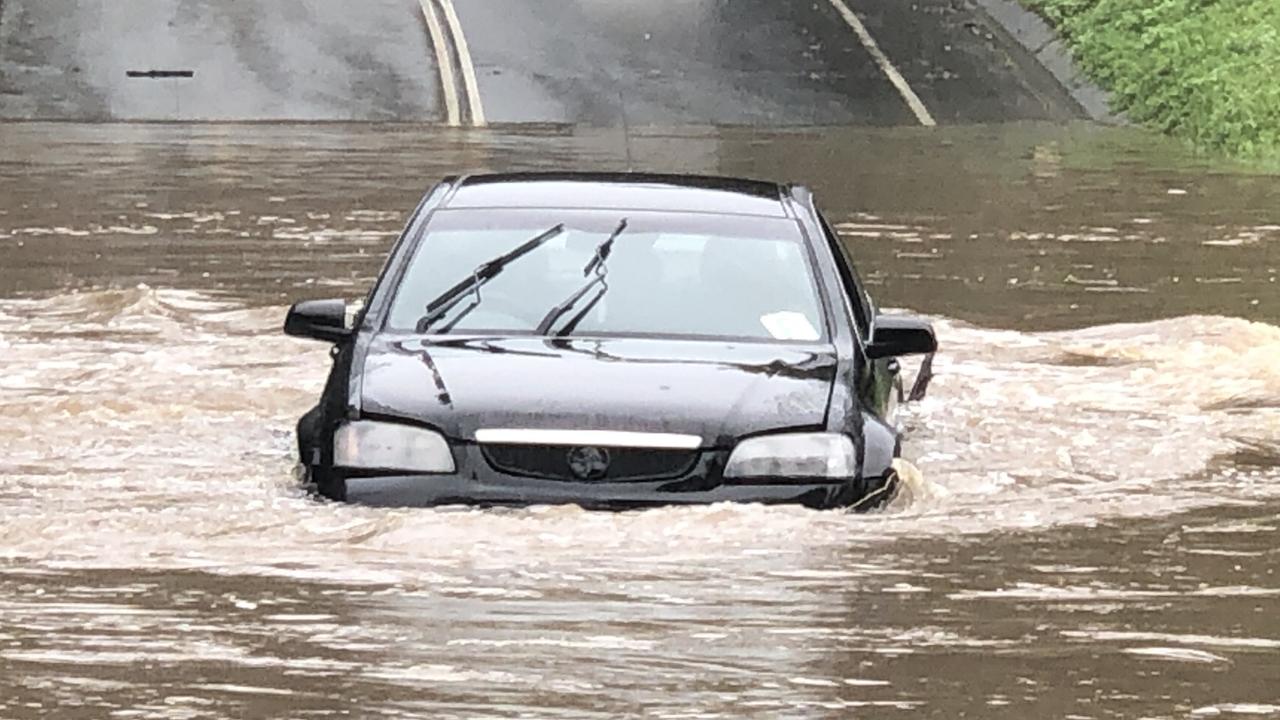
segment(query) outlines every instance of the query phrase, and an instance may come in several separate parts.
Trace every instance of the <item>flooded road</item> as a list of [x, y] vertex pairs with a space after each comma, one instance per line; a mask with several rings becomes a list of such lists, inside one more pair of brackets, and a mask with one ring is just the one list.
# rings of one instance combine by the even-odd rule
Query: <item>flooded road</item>
[[[0, 718], [443, 717], [1280, 717], [1280, 177], [1205, 165], [1139, 133], [1079, 126], [819, 131], [643, 130], [629, 139], [614, 131], [452, 132], [409, 126], [95, 126], [23, 124], [0, 129]], [[764, 176], [812, 183], [883, 303], [931, 315], [943, 345], [929, 399], [909, 409], [907, 451], [926, 478], [885, 512], [864, 517], [786, 508], [721, 506], [610, 514], [555, 507], [513, 511], [377, 510], [317, 503], [300, 494], [292, 477], [292, 423], [321, 390], [326, 349], [279, 335], [285, 305], [300, 297], [361, 297], [414, 202], [434, 179], [453, 172], [578, 166], [622, 170], [633, 167]]]

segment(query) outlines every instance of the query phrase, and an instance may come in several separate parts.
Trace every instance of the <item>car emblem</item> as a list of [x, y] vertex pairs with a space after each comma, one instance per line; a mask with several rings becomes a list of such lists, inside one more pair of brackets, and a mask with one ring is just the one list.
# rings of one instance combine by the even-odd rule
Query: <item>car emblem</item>
[[599, 479], [605, 476], [610, 464], [610, 456], [607, 450], [597, 447], [576, 447], [569, 450], [566, 457], [569, 468], [576, 477], [585, 480]]

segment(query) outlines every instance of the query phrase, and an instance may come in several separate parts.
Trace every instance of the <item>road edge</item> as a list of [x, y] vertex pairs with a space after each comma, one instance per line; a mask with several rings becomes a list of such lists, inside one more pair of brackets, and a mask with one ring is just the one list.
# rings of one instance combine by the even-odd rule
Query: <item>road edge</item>
[[1093, 121], [1111, 125], [1124, 125], [1130, 123], [1124, 115], [1112, 109], [1111, 94], [1095, 83], [1080, 70], [1069, 47], [1054, 27], [1039, 15], [1014, 0], [971, 0], [974, 6], [1024, 49], [1054, 77]]

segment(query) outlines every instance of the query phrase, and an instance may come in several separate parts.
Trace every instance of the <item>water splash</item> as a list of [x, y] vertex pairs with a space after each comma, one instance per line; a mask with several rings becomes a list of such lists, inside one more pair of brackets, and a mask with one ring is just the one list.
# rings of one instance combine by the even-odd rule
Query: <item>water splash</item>
[[[751, 506], [676, 508], [614, 515], [558, 507], [494, 513], [461, 509], [383, 511], [318, 503], [301, 495], [292, 476], [292, 422], [318, 395], [327, 366], [325, 348], [279, 335], [283, 307], [248, 309], [201, 293], [142, 287], [0, 301], [0, 341], [14, 369], [0, 379], [0, 431], [14, 440], [0, 466], [5, 504], [0, 510], [0, 555], [59, 562], [227, 567], [258, 572], [324, 575], [332, 551], [368, 561], [359, 570], [370, 582], [404, 578], [406, 556], [428, 565], [476, 556], [528, 558], [591, 551], [702, 562], [724, 552], [769, 551], [781, 556], [855, 538], [874, 543], [898, 538], [1091, 523], [1118, 516], [1158, 516], [1205, 505], [1252, 502], [1280, 494], [1270, 453], [1280, 439], [1280, 378], [1269, 358], [1280, 352], [1280, 328], [1228, 319], [1201, 317], [1055, 333], [996, 331], [938, 319], [943, 346], [931, 395], [906, 413], [909, 462], [900, 463], [904, 492], [885, 512], [864, 516]], [[250, 550], [264, 545], [275, 549], [268, 560]]]

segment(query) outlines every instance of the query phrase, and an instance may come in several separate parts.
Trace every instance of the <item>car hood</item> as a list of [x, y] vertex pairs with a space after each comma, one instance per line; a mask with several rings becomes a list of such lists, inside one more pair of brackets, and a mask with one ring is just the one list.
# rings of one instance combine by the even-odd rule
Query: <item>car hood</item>
[[449, 339], [383, 334], [372, 339], [359, 377], [362, 414], [408, 419], [429, 424], [457, 439], [473, 439], [478, 428], [532, 428], [612, 430], [695, 434], [703, 438], [704, 446], [726, 447], [742, 435], [784, 428], [823, 426], [837, 362], [831, 346], [636, 339], [463, 338]]

